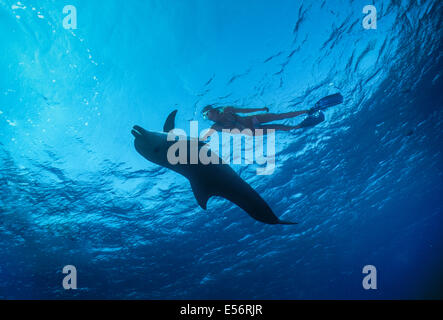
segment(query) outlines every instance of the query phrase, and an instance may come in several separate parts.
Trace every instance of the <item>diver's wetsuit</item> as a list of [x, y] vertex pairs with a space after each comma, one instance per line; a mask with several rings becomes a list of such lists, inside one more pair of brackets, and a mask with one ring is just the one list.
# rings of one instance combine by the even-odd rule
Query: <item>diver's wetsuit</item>
[[216, 122], [217, 125], [224, 129], [240, 129], [238, 130], [249, 129], [253, 130], [259, 128], [260, 128], [260, 123], [258, 119], [254, 116], [241, 117], [235, 113], [231, 112], [225, 112], [223, 109], [223, 118], [224, 116], [223, 122]]

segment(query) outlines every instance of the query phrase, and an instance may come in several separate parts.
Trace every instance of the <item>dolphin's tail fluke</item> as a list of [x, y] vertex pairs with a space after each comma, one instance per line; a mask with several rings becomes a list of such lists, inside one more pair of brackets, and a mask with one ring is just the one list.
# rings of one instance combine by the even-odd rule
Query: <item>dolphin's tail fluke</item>
[[278, 224], [291, 225], [298, 224], [297, 222], [293, 222], [281, 220], [280, 220], [276, 223]]

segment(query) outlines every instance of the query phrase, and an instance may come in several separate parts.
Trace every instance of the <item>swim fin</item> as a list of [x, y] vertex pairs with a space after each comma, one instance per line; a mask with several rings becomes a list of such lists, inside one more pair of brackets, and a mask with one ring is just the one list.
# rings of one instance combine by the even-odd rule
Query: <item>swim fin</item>
[[325, 109], [342, 103], [343, 101], [343, 97], [340, 93], [338, 93], [324, 97], [317, 102], [314, 107], [309, 110], [308, 114], [311, 115], [316, 112], [318, 111], [325, 110]]
[[325, 116], [323, 112], [320, 111], [318, 115], [315, 116], [311, 115], [310, 115], [303, 120], [299, 125], [301, 127], [311, 127], [316, 125], [324, 121], [325, 120]]

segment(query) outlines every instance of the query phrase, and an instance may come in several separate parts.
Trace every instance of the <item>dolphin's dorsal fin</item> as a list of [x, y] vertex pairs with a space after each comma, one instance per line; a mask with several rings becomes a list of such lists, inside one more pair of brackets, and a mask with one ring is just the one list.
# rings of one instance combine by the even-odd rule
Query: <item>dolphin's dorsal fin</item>
[[198, 203], [202, 209], [206, 210], [207, 208], [207, 202], [210, 197], [214, 195], [213, 191], [212, 193], [209, 188], [203, 186], [203, 185], [191, 180], [191, 187], [195, 197]]
[[168, 116], [164, 124], [163, 129], [164, 132], [168, 132], [174, 129], [175, 127], [175, 117], [178, 110], [173, 110]]

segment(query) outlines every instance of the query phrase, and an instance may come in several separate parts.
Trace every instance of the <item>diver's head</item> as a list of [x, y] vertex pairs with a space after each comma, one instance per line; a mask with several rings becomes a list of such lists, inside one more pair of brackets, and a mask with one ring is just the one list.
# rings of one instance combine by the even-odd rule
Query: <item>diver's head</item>
[[206, 105], [202, 110], [202, 112], [201, 112], [204, 119], [207, 119], [211, 120], [216, 121], [217, 117], [217, 116], [220, 112], [218, 108], [215, 108], [211, 105]]

